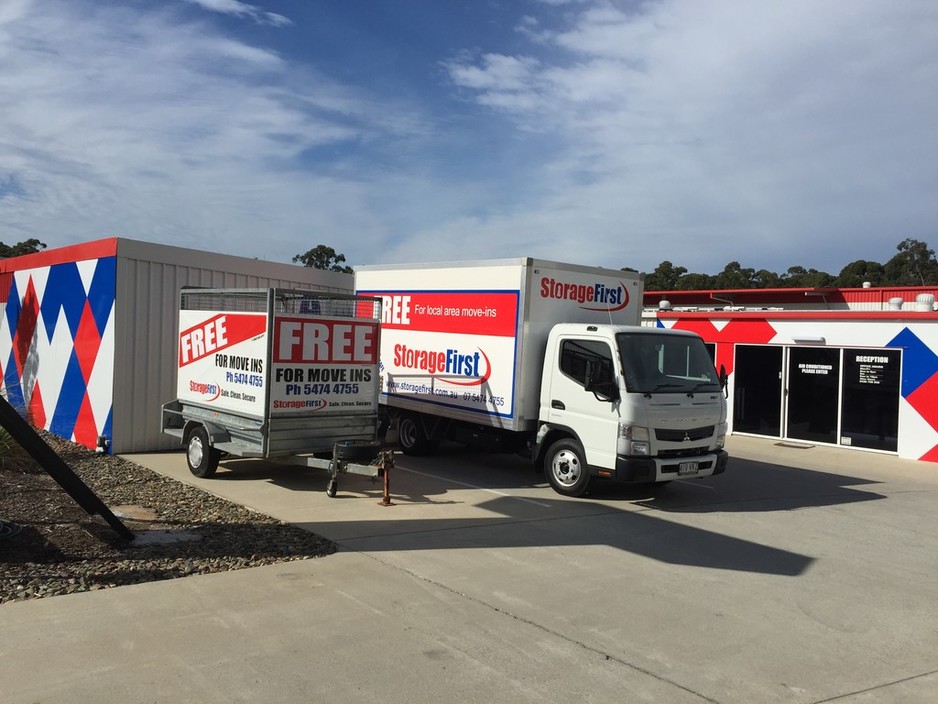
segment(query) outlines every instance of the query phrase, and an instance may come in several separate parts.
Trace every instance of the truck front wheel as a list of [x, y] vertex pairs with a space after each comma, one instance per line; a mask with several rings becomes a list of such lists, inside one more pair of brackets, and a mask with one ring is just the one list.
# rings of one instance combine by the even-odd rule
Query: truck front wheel
[[411, 414], [402, 414], [398, 421], [398, 444], [404, 454], [415, 456], [423, 455], [432, 450], [433, 444], [427, 435], [418, 417]]
[[186, 454], [187, 464], [191, 473], [195, 476], [201, 478], [208, 478], [215, 474], [221, 454], [217, 449], [211, 447], [207, 432], [204, 427], [200, 426], [191, 431], [188, 440]]
[[545, 459], [545, 468], [548, 479], [553, 489], [559, 493], [568, 496], [577, 497], [586, 493], [590, 482], [590, 473], [585, 461], [585, 454], [579, 444], [571, 439], [561, 439], [552, 444], [548, 450]]

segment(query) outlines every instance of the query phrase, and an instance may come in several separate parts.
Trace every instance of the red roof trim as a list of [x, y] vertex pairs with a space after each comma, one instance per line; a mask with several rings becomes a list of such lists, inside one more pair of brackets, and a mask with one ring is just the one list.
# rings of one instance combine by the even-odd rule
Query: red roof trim
[[704, 295], [710, 297], [714, 295], [722, 295], [763, 293], [774, 294], [792, 293], [801, 294], [809, 293], [824, 294], [851, 293], [859, 292], [872, 293], [899, 291], [913, 293], [934, 292], [938, 286], [878, 286], [866, 288], [861, 287], [845, 288], [828, 287], [824, 288], [811, 287], [805, 288], [764, 288], [697, 290], [672, 290], [660, 291], [646, 290], [643, 295], [679, 297], [683, 296]]
[[656, 311], [656, 317], [663, 319], [762, 319], [768, 320], [779, 319], [783, 320], [804, 319], [856, 321], [861, 320], [889, 320], [893, 321], [912, 320], [916, 321], [925, 320], [938, 321], [938, 312], [930, 311], [862, 311], [852, 310], [816, 311], [773, 310], [755, 311], [722, 311], [717, 310], [697, 312], [666, 311]]
[[0, 272], [11, 272], [48, 266], [64, 263], [95, 259], [116, 255], [118, 238], [112, 237], [85, 243], [62, 247], [6, 259], [0, 260]]
[[789, 288], [661, 291], [644, 291], [642, 303], [646, 306], [656, 306], [663, 298], [671, 301], [673, 305], [754, 304], [801, 304], [806, 303], [821, 304], [870, 303], [886, 305], [891, 297], [899, 297], [906, 301], [914, 301], [917, 295], [923, 293], [938, 294], [938, 286], [918, 286], [912, 287], [893, 286], [889, 287], [854, 288]]

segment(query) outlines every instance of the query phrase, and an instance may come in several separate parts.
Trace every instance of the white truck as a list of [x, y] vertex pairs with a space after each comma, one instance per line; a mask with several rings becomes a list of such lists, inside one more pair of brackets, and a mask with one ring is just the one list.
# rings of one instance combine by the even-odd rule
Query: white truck
[[380, 397], [397, 429], [399, 447], [407, 454], [428, 454], [442, 439], [529, 455], [559, 493], [572, 496], [584, 495], [595, 476], [630, 482], [664, 483], [674, 479], [710, 476], [726, 470], [724, 375], [718, 375], [701, 337], [691, 333], [641, 326], [642, 284], [636, 273], [525, 258], [462, 263], [356, 267], [356, 292], [381, 299]]
[[387, 470], [393, 461], [378, 439], [378, 357], [380, 341], [380, 301], [369, 297], [276, 288], [252, 289], [216, 289], [184, 288], [180, 293], [177, 346], [177, 398], [163, 405], [161, 431], [179, 438], [185, 447], [188, 467], [196, 477], [212, 477], [223, 455], [274, 459], [330, 471], [327, 493], [334, 497], [338, 473], [384, 476], [387, 502]]

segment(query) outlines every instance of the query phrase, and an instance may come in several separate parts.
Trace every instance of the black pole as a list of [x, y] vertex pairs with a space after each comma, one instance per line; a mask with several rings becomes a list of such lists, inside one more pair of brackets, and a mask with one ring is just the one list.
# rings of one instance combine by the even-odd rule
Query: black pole
[[0, 395], [0, 423], [60, 486], [90, 515], [100, 515], [120, 536], [132, 541], [135, 536], [103, 502], [58, 455], [4, 397]]

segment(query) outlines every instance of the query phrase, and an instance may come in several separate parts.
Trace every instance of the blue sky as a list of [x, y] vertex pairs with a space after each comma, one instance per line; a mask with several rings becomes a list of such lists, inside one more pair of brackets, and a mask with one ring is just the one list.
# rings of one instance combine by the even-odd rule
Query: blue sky
[[836, 272], [857, 258], [886, 262], [906, 236], [938, 246], [938, 4], [931, 0], [646, 0], [255, 0], [0, 0], [0, 241], [11, 244], [34, 236], [52, 247], [117, 236], [284, 262], [319, 244], [331, 245], [354, 265], [530, 256], [649, 272], [665, 259], [696, 272], [717, 273], [730, 261], [779, 272], [796, 265]]

